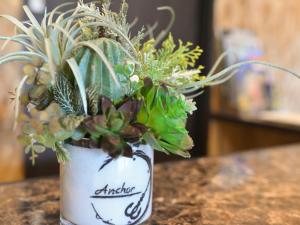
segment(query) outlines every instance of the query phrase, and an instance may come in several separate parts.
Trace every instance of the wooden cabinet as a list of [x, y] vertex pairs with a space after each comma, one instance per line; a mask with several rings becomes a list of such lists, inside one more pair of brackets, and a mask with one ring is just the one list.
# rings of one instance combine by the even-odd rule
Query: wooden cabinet
[[[210, 113], [208, 151], [208, 155], [215, 156], [252, 149], [256, 149], [274, 146], [300, 142], [300, 124], [294, 119], [287, 121], [275, 117], [273, 118], [264, 118], [257, 116], [243, 116], [233, 111], [225, 110], [222, 106], [220, 95], [219, 88], [212, 88], [211, 92]], [[290, 121], [296, 121], [294, 123]]]

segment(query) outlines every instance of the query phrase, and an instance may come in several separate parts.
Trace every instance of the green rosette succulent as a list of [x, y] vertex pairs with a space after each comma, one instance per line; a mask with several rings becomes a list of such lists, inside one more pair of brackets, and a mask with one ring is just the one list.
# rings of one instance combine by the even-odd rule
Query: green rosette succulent
[[137, 115], [137, 121], [142, 124], [146, 125], [150, 130], [144, 137], [148, 142], [152, 144], [155, 149], [168, 153], [176, 154], [185, 157], [190, 157], [188, 150], [193, 147], [193, 142], [185, 127], [187, 119], [188, 113], [191, 113], [194, 108], [192, 104], [188, 104], [183, 96], [178, 94], [170, 89], [162, 85], [155, 86], [149, 78], [144, 81], [145, 85], [141, 91], [144, 101], [140, 110]]

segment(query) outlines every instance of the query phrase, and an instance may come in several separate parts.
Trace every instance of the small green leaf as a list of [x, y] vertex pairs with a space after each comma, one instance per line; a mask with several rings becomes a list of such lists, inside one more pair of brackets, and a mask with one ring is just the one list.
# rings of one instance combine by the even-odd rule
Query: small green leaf
[[70, 156], [68, 150], [64, 148], [62, 144], [58, 143], [56, 143], [55, 146], [54, 150], [55, 150], [59, 163], [65, 163], [69, 161], [70, 160]]
[[66, 116], [60, 119], [60, 124], [61, 122], [62, 127], [68, 131], [73, 131], [80, 126], [83, 121], [84, 121], [85, 117], [83, 116], [67, 115], [69, 116]]
[[30, 145], [26, 146], [24, 150], [26, 154], [29, 154], [31, 151], [32, 147], [33, 146]]
[[71, 138], [76, 141], [78, 141], [84, 138], [86, 134], [86, 132], [82, 130], [76, 129], [73, 133]]
[[48, 148], [53, 148], [55, 146], [56, 140], [54, 136], [50, 134], [46, 129], [42, 135], [35, 135], [34, 138], [37, 142], [43, 145]]
[[110, 126], [111, 124], [111, 130], [114, 132], [120, 131], [124, 124], [122, 119], [118, 118], [116, 118], [112, 120]]
[[40, 154], [46, 151], [46, 148], [44, 146], [40, 145], [33, 145], [32, 148], [32, 150], [39, 154]]
[[32, 127], [30, 123], [25, 123], [22, 127], [22, 131], [23, 133], [28, 135], [29, 134], [33, 134], [35, 131], [33, 127]]
[[98, 125], [95, 125], [95, 127], [98, 134], [99, 132], [100, 136], [106, 135], [105, 136], [115, 135], [114, 134], [114, 133], [108, 129], [102, 127]]
[[57, 141], [64, 141], [70, 138], [70, 136], [71, 138], [74, 132], [72, 131], [63, 131], [65, 130], [58, 132], [54, 134], [56, 142]]
[[29, 146], [32, 142], [32, 140], [30, 136], [26, 135], [20, 135], [18, 138], [19, 143], [23, 145], [24, 146]]
[[146, 132], [143, 136], [143, 138], [146, 142], [147, 143], [154, 149], [158, 151], [164, 152], [165, 153], [169, 155], [169, 152], [162, 147], [156, 139], [153, 133], [151, 132]]

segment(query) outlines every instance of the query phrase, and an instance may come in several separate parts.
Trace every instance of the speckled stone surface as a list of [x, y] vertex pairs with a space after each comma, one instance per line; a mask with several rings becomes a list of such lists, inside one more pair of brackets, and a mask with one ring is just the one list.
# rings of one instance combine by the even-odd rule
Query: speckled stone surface
[[[203, 159], [196, 161], [185, 161], [160, 165], [155, 168], [154, 203], [154, 210], [153, 215], [147, 225], [186, 225], [190, 224], [221, 225], [300, 225], [300, 145], [294, 146], [254, 151], [221, 158]], [[0, 186], [0, 225], [57, 225], [59, 216], [59, 184], [58, 179], [44, 179]]]

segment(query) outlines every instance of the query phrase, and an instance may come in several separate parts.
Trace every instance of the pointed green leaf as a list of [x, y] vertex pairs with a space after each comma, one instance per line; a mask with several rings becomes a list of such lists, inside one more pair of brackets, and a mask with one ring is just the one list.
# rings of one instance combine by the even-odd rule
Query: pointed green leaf
[[41, 27], [39, 23], [35, 17], [32, 13], [28, 6], [24, 5], [23, 8], [25, 13], [31, 22], [34, 27], [41, 33], [39, 34], [43, 34], [42, 28]]
[[143, 136], [143, 138], [146, 142], [147, 143], [154, 149], [158, 151], [164, 152], [165, 153], [169, 155], [169, 152], [162, 147], [156, 139], [153, 133], [151, 132], [146, 132]]
[[87, 98], [85, 90], [85, 86], [82, 77], [82, 73], [81, 75], [80, 69], [77, 63], [74, 58], [72, 58], [68, 60], [67, 61], [72, 71], [75, 78], [80, 91], [81, 97], [83, 104], [85, 114], [87, 115], [88, 111], [87, 110]]
[[19, 114], [20, 100], [21, 92], [23, 87], [25, 83], [28, 78], [28, 76], [25, 76], [21, 81], [18, 87], [16, 92], [15, 105], [15, 116], [14, 129], [16, 129], [17, 125], [18, 118]]
[[0, 19], [2, 17], [6, 19], [11, 22], [20, 29], [26, 34], [28, 34], [29, 29], [21, 22], [16, 18], [12, 16], [8, 15], [0, 15]]

